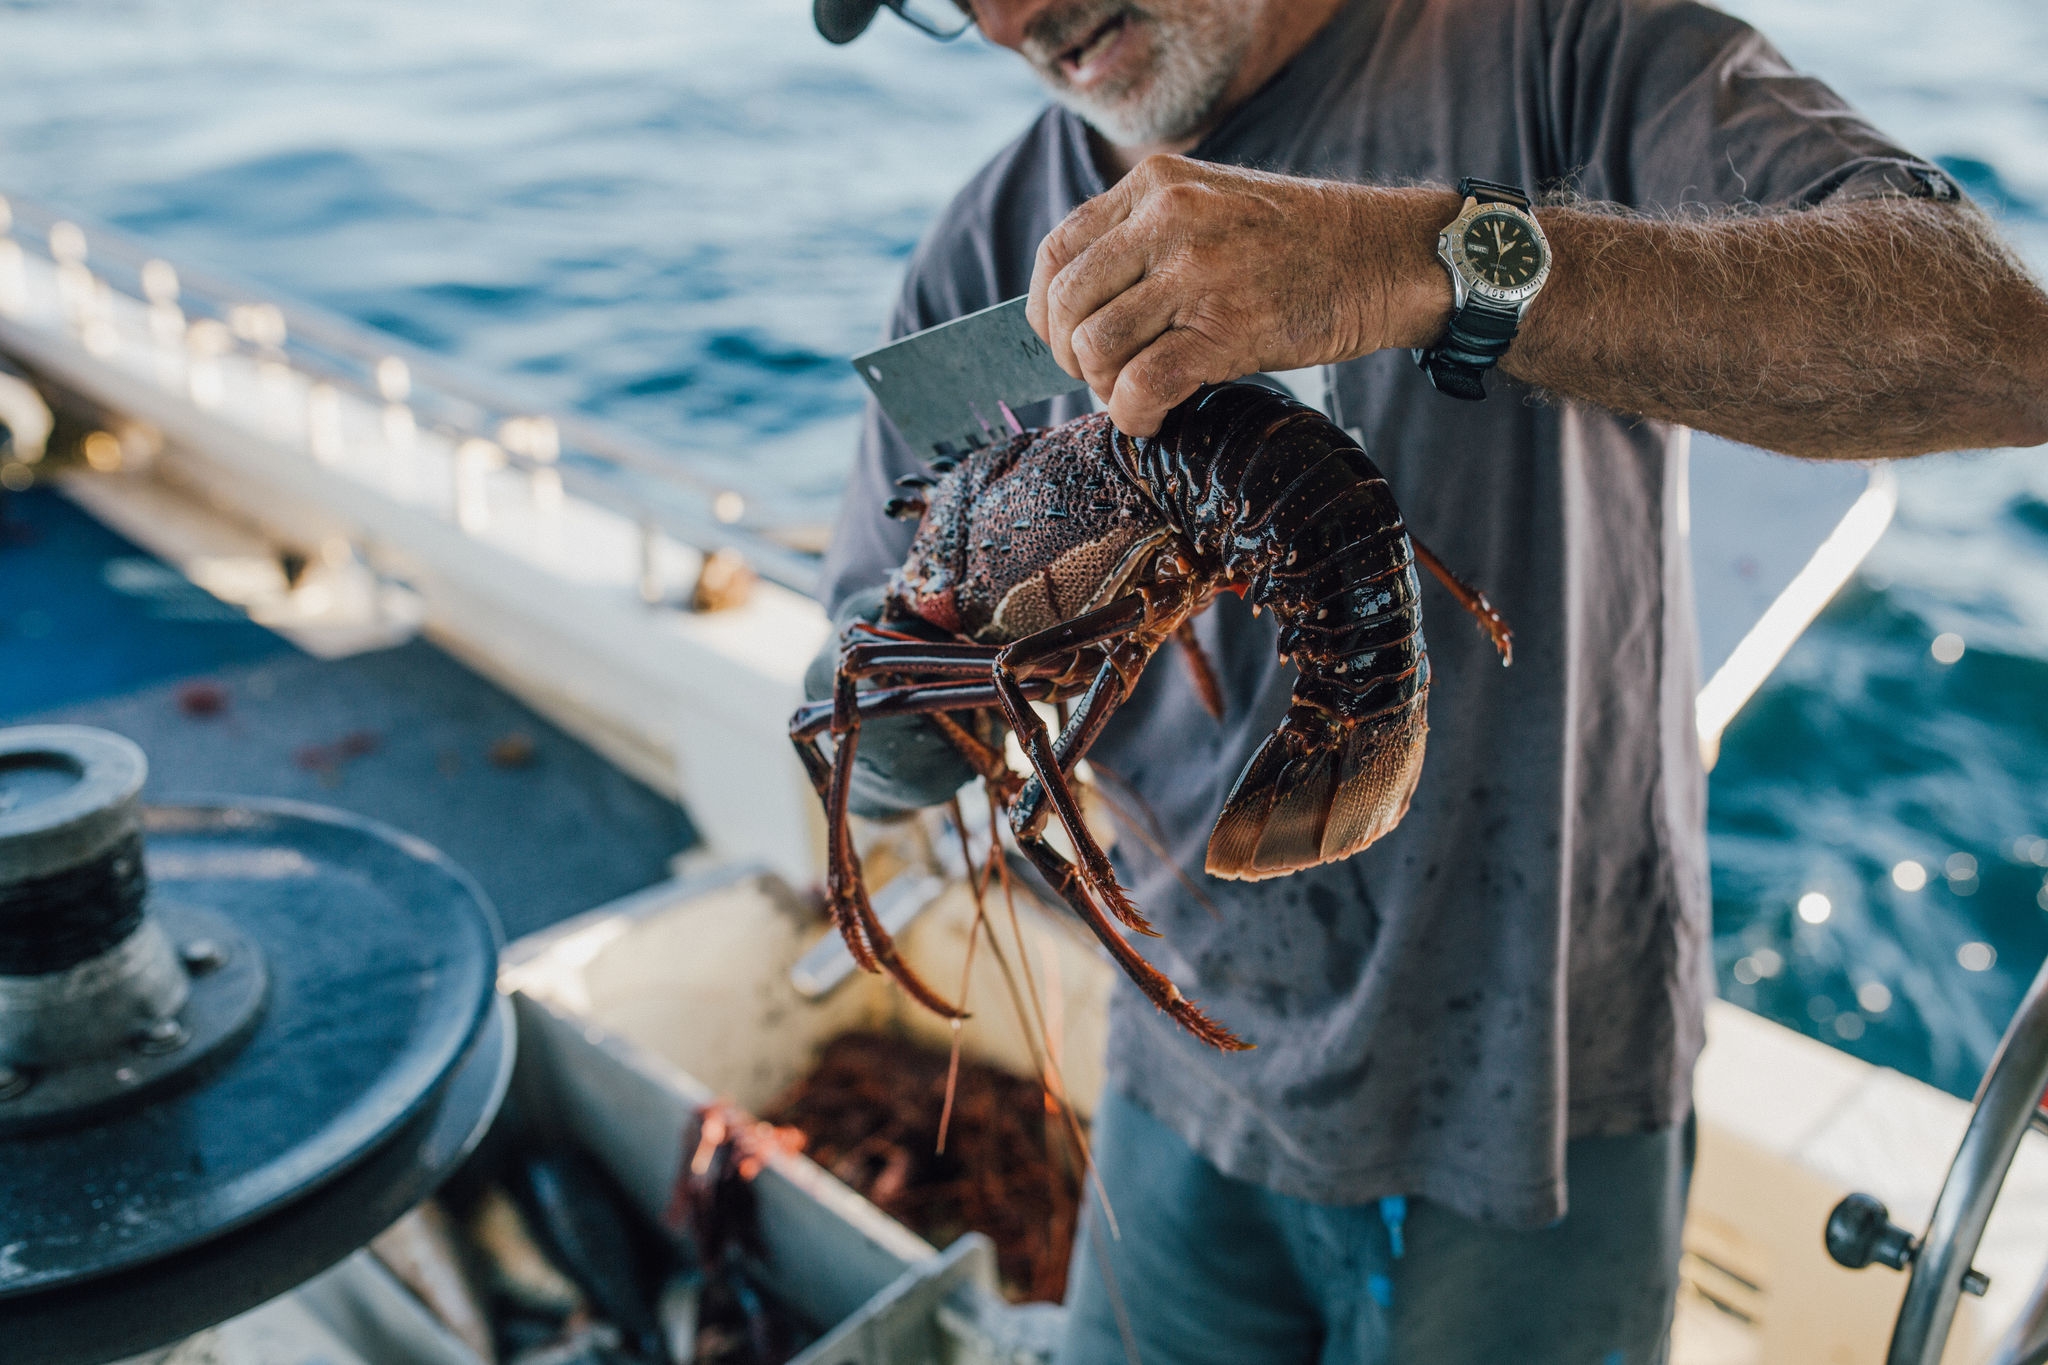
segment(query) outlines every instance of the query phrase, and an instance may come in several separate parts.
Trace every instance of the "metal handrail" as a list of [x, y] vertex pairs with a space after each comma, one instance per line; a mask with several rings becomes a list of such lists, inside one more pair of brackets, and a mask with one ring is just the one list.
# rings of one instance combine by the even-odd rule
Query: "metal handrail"
[[[1882, 1206], [1866, 1195], [1851, 1195], [1835, 1208], [1828, 1230], [1828, 1250], [1841, 1263], [1858, 1269], [1875, 1258], [1911, 1271], [1886, 1359], [1888, 1365], [1939, 1365], [1963, 1292], [1982, 1293], [1987, 1282], [1971, 1263], [2009, 1169], [2048, 1086], [2048, 962], [2044, 962], [2012, 1019], [1979, 1088], [1970, 1121], [1943, 1184], [1924, 1235], [1915, 1239], [1888, 1221]], [[2023, 1325], [2010, 1334], [2000, 1357], [2018, 1362], [2037, 1359], [2038, 1336]]]
[[1992, 1355], [1989, 1365], [2048, 1365], [2048, 1270], [2044, 1270], [2024, 1308]]
[[[514, 468], [553, 467], [575, 495], [704, 550], [729, 548], [741, 553], [764, 577], [807, 595], [816, 590], [818, 559], [772, 538], [773, 495], [730, 487], [691, 468], [674, 453], [595, 418], [538, 409], [504, 383], [402, 340], [302, 302], [286, 301], [260, 286], [225, 273], [176, 266], [177, 306], [187, 313], [231, 323], [239, 308], [270, 308], [283, 324], [277, 345], [247, 349], [281, 352], [303, 373], [381, 403], [379, 369], [395, 359], [403, 364], [412, 407], [428, 406], [420, 425], [455, 439], [489, 435], [506, 420], [546, 417], [559, 436], [562, 460], [538, 460], [508, 449], [505, 461]], [[89, 240], [94, 275], [112, 287], [111, 265], [131, 299], [149, 298], [147, 271], [163, 254], [105, 224], [10, 194], [0, 199], [0, 237], [11, 237], [54, 262], [62, 260], [50, 241], [51, 229], [70, 223]]]
[[1981, 1085], [1969, 1125], [1950, 1168], [1915, 1260], [1887, 1359], [1888, 1365], [1938, 1365], [1972, 1260], [2014, 1156], [2048, 1084], [2048, 963], [2044, 963], [2014, 1016]]

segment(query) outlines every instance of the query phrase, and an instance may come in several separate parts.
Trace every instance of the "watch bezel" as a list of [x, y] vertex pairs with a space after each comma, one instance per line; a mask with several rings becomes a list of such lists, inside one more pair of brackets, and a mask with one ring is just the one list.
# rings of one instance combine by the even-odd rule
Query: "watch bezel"
[[[1551, 270], [1552, 254], [1547, 238], [1534, 215], [1509, 204], [1468, 200], [1458, 216], [1442, 230], [1438, 237], [1439, 254], [1462, 287], [1459, 292], [1500, 304], [1520, 306], [1534, 298], [1546, 283]], [[1480, 216], [1497, 213], [1517, 218], [1527, 226], [1541, 253], [1541, 262], [1535, 274], [1523, 284], [1509, 288], [1494, 285], [1479, 273], [1477, 266], [1467, 258], [1464, 248], [1465, 229]]]

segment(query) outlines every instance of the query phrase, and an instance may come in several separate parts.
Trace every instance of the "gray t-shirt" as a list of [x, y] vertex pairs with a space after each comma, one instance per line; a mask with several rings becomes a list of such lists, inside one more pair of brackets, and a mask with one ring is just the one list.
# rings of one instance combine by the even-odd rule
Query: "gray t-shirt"
[[[1286, 711], [1295, 670], [1276, 658], [1274, 620], [1225, 597], [1195, 627], [1222, 675], [1228, 711], [1220, 725], [1203, 711], [1178, 660], [1157, 659], [1094, 753], [1142, 798], [1171, 852], [1220, 913], [1202, 905], [1134, 838], [1116, 856], [1138, 904], [1165, 936], [1137, 944], [1184, 992], [1258, 1048], [1221, 1056], [1183, 1034], [1125, 983], [1112, 1004], [1110, 1080], [1228, 1174], [1322, 1203], [1419, 1194], [1491, 1223], [1540, 1227], [1564, 1214], [1563, 1145], [1569, 1137], [1651, 1131], [1684, 1119], [1710, 979], [1703, 775], [1692, 722], [1698, 670], [1685, 524], [1686, 433], [1573, 402], [1544, 402], [1501, 375], [1481, 405], [1437, 395], [1406, 354], [1382, 353], [1334, 368], [1337, 420], [1360, 433], [1418, 536], [1497, 604], [1517, 633], [1511, 670], [1435, 582], [1422, 580], [1433, 677], [1426, 767], [1405, 822], [1353, 859], [1256, 884], [1205, 878], [1204, 843], [1236, 774]], [[1213, 161], [1352, 181], [1453, 183], [1466, 174], [1664, 213], [1692, 206], [1810, 205], [1837, 195], [1955, 196], [1942, 173], [1901, 151], [1739, 21], [1688, 0], [1355, 0], [1193, 154]], [[1052, 108], [969, 182], [916, 253], [890, 332], [899, 336], [1025, 292], [1041, 236], [1105, 185], [1078, 119]], [[881, 516], [891, 481], [919, 464], [872, 407], [824, 580], [832, 606], [900, 563], [912, 528]], [[1066, 403], [1023, 416], [1041, 423], [1080, 411]]]

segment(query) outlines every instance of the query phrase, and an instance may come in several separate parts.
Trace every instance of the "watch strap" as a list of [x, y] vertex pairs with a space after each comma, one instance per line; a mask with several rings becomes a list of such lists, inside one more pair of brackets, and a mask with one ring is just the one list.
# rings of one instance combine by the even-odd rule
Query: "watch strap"
[[1520, 310], [1473, 297], [1454, 315], [1444, 338], [1433, 348], [1416, 352], [1416, 360], [1440, 392], [1469, 401], [1485, 399], [1484, 374], [1505, 354], [1519, 329]]
[[[1452, 317], [1445, 337], [1436, 346], [1414, 352], [1416, 360], [1438, 391], [1471, 402], [1485, 399], [1484, 375], [1507, 351], [1518, 331], [1522, 309], [1473, 296]], [[1459, 196], [1484, 204], [1502, 203], [1527, 212], [1531, 202], [1527, 194], [1515, 186], [1468, 176], [1458, 181]]]
[[1526, 193], [1516, 186], [1467, 176], [1459, 181], [1457, 189], [1461, 198], [1472, 198], [1481, 203], [1506, 203], [1525, 211], [1529, 209], [1531, 201]]

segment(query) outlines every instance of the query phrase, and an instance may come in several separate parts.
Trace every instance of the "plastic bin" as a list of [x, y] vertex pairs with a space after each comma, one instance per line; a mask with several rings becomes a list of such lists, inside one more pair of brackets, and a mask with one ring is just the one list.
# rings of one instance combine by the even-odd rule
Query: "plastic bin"
[[[806, 1072], [824, 1041], [850, 1028], [895, 1026], [944, 1044], [951, 1034], [883, 980], [858, 974], [822, 1000], [805, 999], [791, 983], [791, 969], [824, 931], [815, 911], [769, 873], [738, 873], [658, 886], [513, 944], [507, 951], [500, 985], [514, 993], [522, 1038], [515, 1087], [535, 1119], [557, 1125], [606, 1166], [645, 1214], [660, 1217], [706, 1104], [722, 1097], [754, 1111]], [[1009, 1306], [997, 1292], [993, 1247], [972, 1233], [941, 1253], [805, 1157], [776, 1155], [755, 1182], [765, 1255], [756, 1269], [776, 1294], [816, 1323], [837, 1324], [797, 1359], [797, 1365], [972, 1365], [1045, 1361], [1058, 1334], [1059, 1310], [1051, 1305]], [[1068, 1078], [1077, 1108], [1088, 1111], [1097, 1092], [1107, 974], [1092, 945], [1020, 902], [1020, 922], [1059, 1051], [1089, 1064]], [[971, 906], [964, 887], [948, 888], [902, 939], [905, 953], [935, 981], [959, 982]], [[984, 944], [969, 997], [979, 1003], [965, 1037], [974, 1054], [1015, 1070], [1030, 1067], [1023, 1034]], [[1013, 948], [1007, 913], [996, 922]]]

